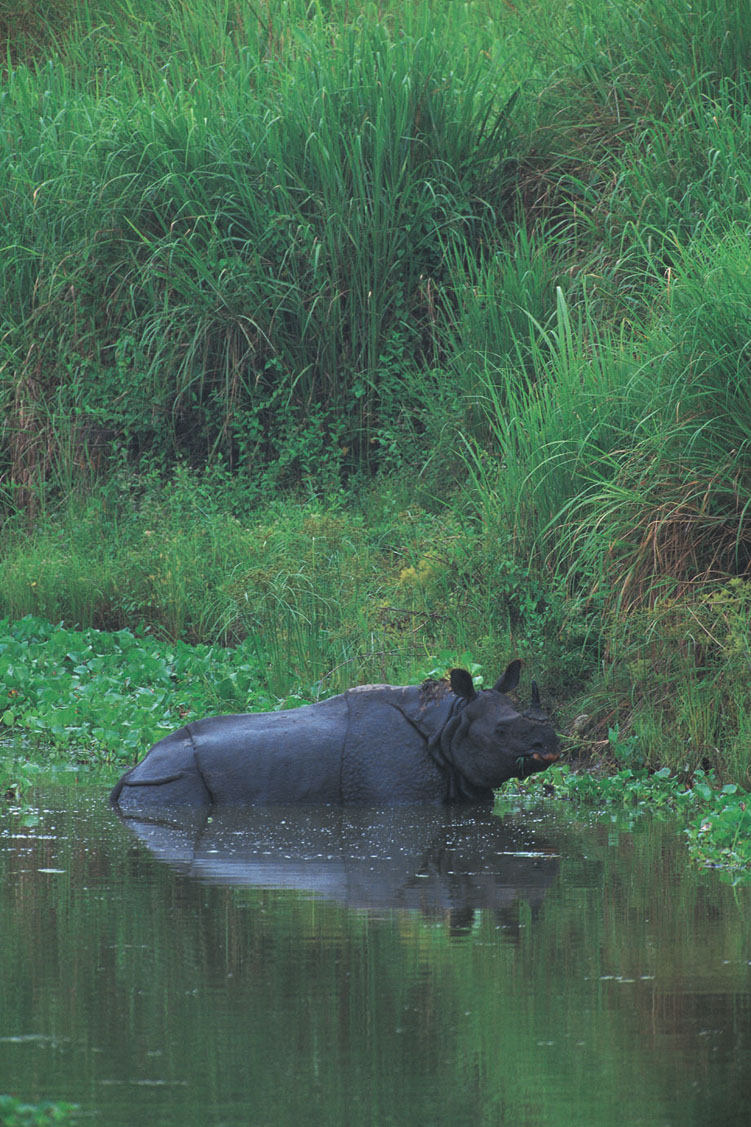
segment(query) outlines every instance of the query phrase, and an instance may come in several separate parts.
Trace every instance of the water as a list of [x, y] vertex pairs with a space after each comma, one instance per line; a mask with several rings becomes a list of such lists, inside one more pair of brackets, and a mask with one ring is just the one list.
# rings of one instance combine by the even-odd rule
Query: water
[[751, 1095], [751, 890], [732, 888], [689, 865], [675, 824], [644, 820], [632, 830], [586, 818], [551, 800], [530, 812], [499, 818], [486, 811], [275, 809], [163, 827], [123, 823], [106, 807], [105, 792], [57, 789], [39, 792], [40, 825], [25, 830], [7, 809], [0, 814], [0, 1089], [30, 1101], [59, 1098], [80, 1104], [85, 1121], [112, 1127], [281, 1127], [285, 1125], [504, 1125], [520, 1127], [747, 1124]]

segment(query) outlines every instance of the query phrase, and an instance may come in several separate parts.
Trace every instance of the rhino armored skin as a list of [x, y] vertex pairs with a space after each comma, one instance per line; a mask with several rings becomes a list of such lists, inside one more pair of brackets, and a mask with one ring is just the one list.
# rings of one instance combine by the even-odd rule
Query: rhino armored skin
[[546, 768], [559, 758], [559, 743], [553, 728], [541, 708], [534, 684], [532, 707], [521, 713], [506, 695], [519, 681], [520, 662], [514, 660], [491, 690], [476, 691], [468, 671], [452, 669], [449, 683], [429, 680], [420, 686], [371, 685], [354, 688], [328, 700], [284, 712], [219, 716], [190, 723], [158, 742], [136, 766], [122, 777], [111, 794], [111, 803], [131, 815], [170, 806], [242, 806], [259, 804], [338, 803], [369, 804], [481, 802], [492, 800], [493, 790], [512, 777], [521, 778]]

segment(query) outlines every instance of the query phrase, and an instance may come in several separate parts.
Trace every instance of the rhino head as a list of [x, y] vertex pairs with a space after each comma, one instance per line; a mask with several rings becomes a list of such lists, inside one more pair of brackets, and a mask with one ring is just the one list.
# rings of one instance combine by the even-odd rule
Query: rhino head
[[474, 687], [471, 675], [464, 669], [453, 669], [449, 675], [452, 692], [465, 703], [449, 736], [449, 747], [443, 746], [444, 754], [458, 772], [474, 787], [480, 789], [494, 789], [512, 777], [524, 778], [533, 773], [542, 771], [560, 758], [559, 740], [548, 718], [541, 708], [538, 688], [533, 682], [532, 703], [526, 711], [520, 712], [506, 694], [518, 686], [521, 663], [517, 660], [510, 663], [503, 675], [491, 689], [478, 691]]

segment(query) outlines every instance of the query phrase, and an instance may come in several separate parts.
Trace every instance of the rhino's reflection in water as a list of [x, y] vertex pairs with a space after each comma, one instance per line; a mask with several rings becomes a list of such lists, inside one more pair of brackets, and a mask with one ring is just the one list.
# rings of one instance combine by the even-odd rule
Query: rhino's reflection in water
[[553, 844], [516, 823], [508, 823], [484, 809], [454, 811], [431, 807], [393, 807], [385, 808], [318, 806], [269, 807], [217, 811], [211, 816], [198, 811], [177, 811], [153, 820], [123, 819], [150, 852], [182, 873], [215, 884], [297, 890], [360, 909], [411, 909], [429, 916], [446, 916], [455, 931], [470, 927], [476, 910], [491, 909], [508, 928], [518, 920], [517, 901], [526, 901], [535, 913], [559, 871], [559, 857]]

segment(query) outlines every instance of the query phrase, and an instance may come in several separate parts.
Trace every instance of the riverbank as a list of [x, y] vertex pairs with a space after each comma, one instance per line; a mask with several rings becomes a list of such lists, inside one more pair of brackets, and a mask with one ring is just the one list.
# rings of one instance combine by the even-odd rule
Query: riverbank
[[[227, 648], [160, 642], [144, 631], [70, 630], [29, 616], [13, 623], [0, 622], [0, 669], [6, 706], [0, 717], [5, 737], [0, 745], [0, 792], [23, 820], [31, 815], [25, 799], [35, 785], [52, 781], [76, 785], [111, 784], [156, 741], [182, 724], [206, 715], [236, 711], [260, 711], [289, 707], [327, 695], [321, 683], [280, 700], [263, 690], [264, 670], [250, 644]], [[607, 756], [575, 737], [564, 741], [564, 763], [523, 782], [507, 784], [497, 795], [496, 808], [502, 815], [533, 807], [540, 801], [560, 799], [623, 820], [663, 814], [677, 815], [685, 824], [686, 841], [693, 861], [717, 870], [723, 878], [738, 883], [751, 878], [751, 811], [748, 794], [734, 783], [721, 784], [712, 771], [674, 774], [666, 766], [654, 772], [646, 767], [635, 738], [620, 739], [617, 728], [609, 731]], [[427, 661], [422, 676], [443, 674], [443, 665], [429, 668]], [[482, 684], [482, 669], [472, 664], [478, 684]]]
[[[751, 328], [751, 121], [745, 61], [751, 48], [751, 18], [734, 3], [541, 1], [521, 11], [489, 4], [215, 4], [130, 4], [107, 0], [72, 6], [58, 0], [42, 19], [30, 12], [0, 26], [7, 43], [0, 163], [4, 242], [0, 344], [0, 614], [22, 630], [27, 616], [135, 640], [124, 666], [158, 641], [206, 657], [206, 712], [222, 702], [226, 677], [229, 705], [301, 699], [368, 681], [410, 682], [455, 663], [480, 667], [490, 680], [512, 655], [521, 657], [577, 753], [642, 771], [748, 789], [751, 784], [751, 470], [747, 357]], [[107, 736], [110, 712], [128, 714], [128, 691], [98, 705], [97, 755], [150, 742], [148, 717], [139, 736]], [[5, 727], [21, 726], [18, 698], [8, 696]]]

